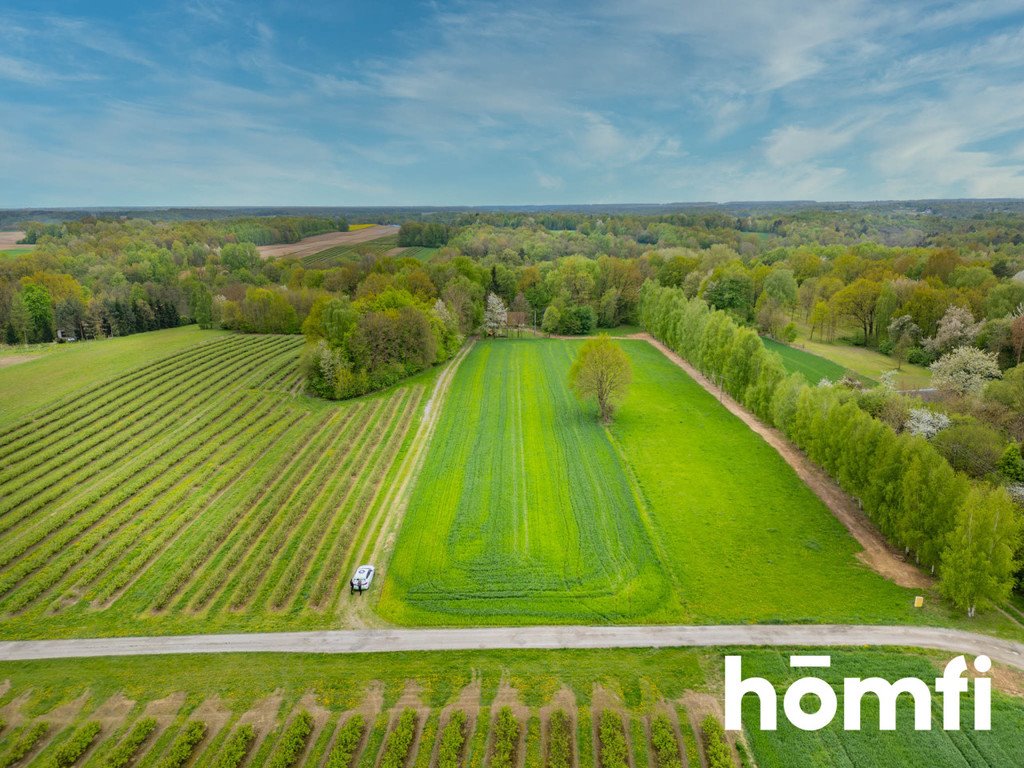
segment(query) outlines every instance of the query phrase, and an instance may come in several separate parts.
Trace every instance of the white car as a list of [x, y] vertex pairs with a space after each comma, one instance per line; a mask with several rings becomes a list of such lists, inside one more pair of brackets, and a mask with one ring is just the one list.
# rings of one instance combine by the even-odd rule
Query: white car
[[375, 573], [375, 569], [373, 565], [362, 565], [356, 571], [350, 582], [350, 592], [363, 592], [369, 588], [373, 579]]

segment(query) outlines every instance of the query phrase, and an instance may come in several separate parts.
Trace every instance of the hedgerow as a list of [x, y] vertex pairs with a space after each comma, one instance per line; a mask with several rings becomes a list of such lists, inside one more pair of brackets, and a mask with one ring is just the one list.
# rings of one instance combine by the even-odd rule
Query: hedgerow
[[237, 768], [245, 758], [251, 748], [256, 736], [256, 732], [253, 726], [249, 724], [243, 724], [237, 728], [222, 748], [215, 762], [215, 768]]
[[433, 748], [437, 734], [437, 729], [439, 718], [439, 712], [435, 710], [430, 715], [426, 721], [420, 738], [419, 747], [414, 764], [414, 768], [431, 768], [431, 763], [433, 752]]
[[465, 731], [467, 720], [466, 713], [461, 710], [456, 710], [452, 713], [441, 734], [438, 755], [437, 768], [461, 768], [461, 759], [466, 737]]
[[313, 729], [313, 720], [308, 711], [302, 710], [294, 718], [282, 734], [271, 759], [268, 764], [268, 768], [290, 768], [295, 765], [305, 749], [310, 735]]
[[494, 726], [494, 735], [490, 768], [512, 768], [515, 764], [516, 753], [520, 732], [520, 726], [512, 711], [509, 707], [503, 707], [497, 715]]
[[415, 734], [418, 719], [416, 711], [412, 709], [406, 709], [401, 714], [395, 727], [388, 736], [385, 745], [379, 768], [403, 768], [408, 758]]
[[47, 768], [70, 768], [89, 748], [100, 733], [101, 727], [98, 722], [89, 722], [79, 728], [66, 740], [60, 744], [46, 762]]
[[19, 761], [29, 753], [44, 736], [48, 730], [48, 725], [43, 722], [37, 722], [19, 731], [15, 731], [10, 736], [12, 740], [9, 748], [0, 758], [0, 768], [8, 768]]
[[105, 768], [125, 768], [132, 760], [146, 740], [155, 729], [158, 722], [152, 718], [146, 718], [137, 722], [123, 739], [117, 745], [104, 762]]
[[730, 749], [725, 739], [725, 733], [719, 721], [712, 715], [708, 715], [702, 722], [702, 729], [705, 745], [705, 754], [707, 758], [709, 768], [736, 768]]
[[542, 768], [541, 742], [541, 734], [540, 721], [537, 716], [533, 716], [528, 719], [527, 727], [524, 768]]
[[159, 764], [159, 768], [180, 768], [190, 759], [197, 744], [204, 738], [207, 728], [205, 722], [192, 720], [188, 722], [175, 739], [168, 751]]
[[680, 756], [679, 748], [670, 720], [663, 714], [659, 714], [651, 720], [651, 742], [656, 760], [657, 768], [682, 768], [682, 762]]
[[356, 714], [349, 718], [338, 730], [327, 761], [326, 768], [351, 768], [354, 757], [362, 740], [366, 725], [362, 715]]
[[388, 722], [389, 718], [387, 712], [382, 712], [376, 718], [365, 748], [363, 751], [358, 764], [358, 768], [374, 768], [381, 745], [387, 732]]
[[628, 759], [627, 748], [622, 718], [619, 714], [609, 709], [605, 709], [601, 713], [599, 720], [599, 736], [600, 750], [599, 755], [601, 768], [628, 768]]
[[571, 721], [564, 710], [559, 709], [554, 711], [551, 715], [548, 726], [548, 749], [547, 768], [571, 768], [573, 763], [572, 750]]

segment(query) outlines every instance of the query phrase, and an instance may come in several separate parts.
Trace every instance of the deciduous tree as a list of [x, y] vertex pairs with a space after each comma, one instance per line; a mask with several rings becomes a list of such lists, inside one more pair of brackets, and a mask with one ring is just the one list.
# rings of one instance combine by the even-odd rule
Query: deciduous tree
[[631, 364], [625, 352], [605, 334], [602, 334], [583, 343], [571, 368], [569, 376], [571, 388], [581, 400], [596, 400], [601, 421], [605, 423], [610, 422], [614, 409], [626, 397], [632, 378]]

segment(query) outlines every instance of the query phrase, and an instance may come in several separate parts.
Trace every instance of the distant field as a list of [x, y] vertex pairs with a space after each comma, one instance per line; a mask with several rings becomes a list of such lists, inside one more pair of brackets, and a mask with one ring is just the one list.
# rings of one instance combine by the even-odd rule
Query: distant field
[[301, 336], [209, 335], [206, 343], [186, 345], [177, 352], [100, 379], [87, 355], [106, 350], [88, 343], [1, 371], [4, 375], [60, 362], [91, 371], [92, 385], [44, 405], [19, 422], [9, 420], [0, 433], [0, 637], [186, 632], [329, 625], [338, 610], [338, 597], [380, 511], [378, 493], [418, 414], [424, 387], [414, 383], [375, 397], [337, 404], [301, 397], [298, 364]]
[[[896, 369], [896, 360], [871, 349], [842, 344], [827, 344], [815, 341], [800, 340], [800, 344], [811, 352], [852, 370], [863, 376], [878, 381], [883, 373]], [[900, 389], [919, 389], [931, 387], [931, 372], [928, 368], [904, 363], [896, 378], [896, 386]]]
[[567, 390], [566, 377], [579, 341], [497, 340], [478, 343], [460, 368], [412, 496], [377, 609], [387, 619], [405, 624], [675, 621], [698, 622], [771, 621], [937, 621], [935, 615], [913, 614], [911, 594], [865, 569], [855, 557], [856, 543], [778, 454], [656, 350], [642, 341], [622, 341], [634, 365], [634, 386], [610, 430], [601, 429], [590, 408], [580, 406]]
[[399, 227], [391, 225], [366, 225], [353, 227], [344, 232], [333, 232], [307, 237], [296, 243], [277, 244], [258, 247], [260, 255], [265, 258], [287, 256], [302, 258], [336, 247], [360, 244], [391, 235], [397, 236]]
[[[59, 345], [55, 344], [33, 345], [27, 349], [33, 359], [0, 368], [0, 428], [47, 403], [64, 397], [78, 390], [91, 387], [134, 368], [225, 335], [223, 331], [202, 330], [194, 325], [115, 338]], [[0, 357], [22, 358], [25, 348], [0, 346]]]
[[787, 371], [791, 373], [800, 373], [812, 384], [816, 384], [823, 379], [834, 381], [841, 379], [846, 374], [848, 369], [822, 357], [810, 353], [795, 347], [763, 337], [762, 341], [768, 349], [779, 354]]
[[338, 265], [363, 253], [369, 253], [377, 255], [383, 255], [397, 246], [398, 238], [397, 233], [351, 244], [338, 245], [303, 256], [301, 261], [303, 266], [309, 268], [322, 269]]
[[[481, 651], [346, 655], [285, 654], [140, 657], [0, 663], [0, 679], [11, 683], [0, 695], [0, 718], [8, 724], [0, 734], [0, 757], [34, 733], [39, 734], [19, 765], [48, 766], [56, 751], [90, 723], [100, 724], [91, 749], [76, 764], [88, 768], [107, 766], [115, 755], [127, 752], [130, 766], [157, 768], [189, 727], [201, 731], [202, 737], [181, 747], [189, 766], [318, 767], [370, 768], [383, 765], [404, 711], [415, 708], [414, 737], [390, 765], [424, 768], [439, 764], [435, 757], [453, 712], [466, 716], [455, 750], [460, 768], [490, 767], [499, 709], [510, 705], [517, 737], [513, 766], [555, 768], [546, 758], [555, 739], [566, 746], [570, 766], [603, 768], [608, 735], [596, 727], [605, 711], [615, 712], [629, 738], [626, 765], [701, 768], [700, 724], [709, 713], [720, 719], [722, 651], [711, 649], [619, 650]], [[996, 677], [991, 731], [943, 731], [941, 706], [933, 702], [933, 729], [913, 731], [910, 698], [902, 695], [897, 702], [897, 732], [879, 732], [875, 697], [864, 697], [861, 732], [842, 731], [842, 697], [837, 722], [821, 732], [800, 732], [788, 724], [779, 701], [779, 731], [762, 733], [756, 724], [756, 696], [744, 700], [745, 737], [760, 768], [1007, 768], [1024, 765], [1024, 701], [1005, 692], [1013, 678]], [[946, 658], [932, 653], [828, 649], [833, 668], [814, 671], [841, 690], [843, 676], [934, 679]], [[743, 649], [743, 673], [768, 677], [780, 690], [801, 675], [788, 667], [789, 654], [779, 651]], [[289, 724], [307, 712], [311, 727], [288, 739]], [[966, 695], [961, 705], [962, 723], [971, 723], [974, 702]], [[247, 726], [253, 732], [240, 757], [232, 748]], [[295, 761], [285, 761], [285, 748], [297, 740], [299, 748]], [[567, 715], [561, 730], [552, 727], [556, 710]], [[144, 738], [132, 740], [131, 733], [149, 728]], [[340, 750], [348, 732], [351, 752]], [[660, 725], [663, 738], [652, 738]]]
[[438, 248], [418, 246], [411, 246], [413, 247], [393, 248], [389, 254], [399, 258], [410, 258], [425, 262], [430, 260], [440, 249]]

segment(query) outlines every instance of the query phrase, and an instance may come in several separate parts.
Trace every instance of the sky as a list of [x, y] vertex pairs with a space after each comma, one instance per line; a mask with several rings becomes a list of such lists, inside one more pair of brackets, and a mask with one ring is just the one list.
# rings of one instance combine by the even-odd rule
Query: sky
[[893, 1], [845, 0], [582, 0], [578, 2], [387, 2], [383, 0], [256, 2], [197, 0], [176, 3], [0, 0], [0, 206], [205, 205], [494, 205], [579, 203], [1024, 197], [1024, 0]]

